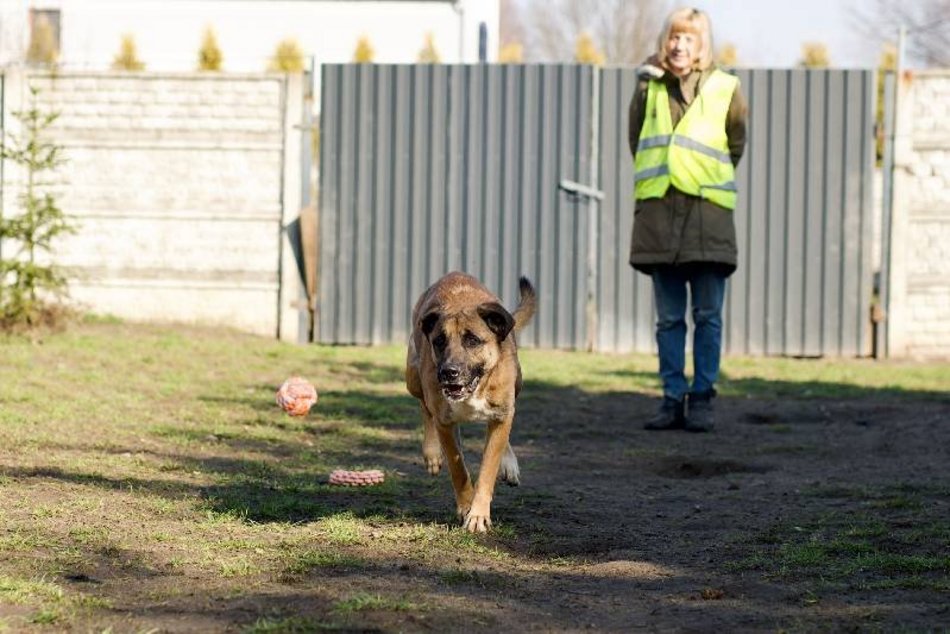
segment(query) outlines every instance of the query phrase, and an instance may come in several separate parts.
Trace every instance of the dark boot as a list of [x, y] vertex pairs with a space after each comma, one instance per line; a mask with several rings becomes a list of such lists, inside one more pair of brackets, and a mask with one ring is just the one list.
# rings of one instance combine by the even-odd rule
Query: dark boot
[[662, 403], [656, 413], [644, 424], [644, 429], [654, 431], [683, 429], [685, 424], [685, 404], [684, 400], [677, 400], [671, 397], [664, 396]]
[[688, 396], [688, 415], [685, 425], [685, 430], [693, 432], [708, 432], [712, 431], [715, 425], [715, 417], [713, 403], [716, 393], [715, 389], [711, 389], [700, 393], [691, 392]]

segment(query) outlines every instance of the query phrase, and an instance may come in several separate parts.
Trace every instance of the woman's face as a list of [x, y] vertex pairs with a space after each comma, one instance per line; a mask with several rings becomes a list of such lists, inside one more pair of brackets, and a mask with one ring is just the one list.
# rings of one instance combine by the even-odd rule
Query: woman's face
[[666, 44], [666, 54], [668, 65], [673, 73], [678, 76], [688, 74], [698, 59], [699, 39], [696, 34], [681, 30], [671, 32]]

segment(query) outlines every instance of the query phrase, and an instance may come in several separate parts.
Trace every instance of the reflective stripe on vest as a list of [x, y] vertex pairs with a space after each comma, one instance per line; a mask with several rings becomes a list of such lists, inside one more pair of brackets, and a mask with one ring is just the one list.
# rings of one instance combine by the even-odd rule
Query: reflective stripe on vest
[[646, 111], [635, 158], [635, 193], [637, 199], [656, 198], [664, 196], [670, 185], [685, 193], [701, 197], [729, 209], [734, 209], [736, 202], [735, 171], [731, 161], [725, 127], [730, 103], [738, 82], [737, 78], [717, 69], [712, 72], [674, 130], [669, 108], [669, 99], [665, 84], [652, 79], [648, 84]]

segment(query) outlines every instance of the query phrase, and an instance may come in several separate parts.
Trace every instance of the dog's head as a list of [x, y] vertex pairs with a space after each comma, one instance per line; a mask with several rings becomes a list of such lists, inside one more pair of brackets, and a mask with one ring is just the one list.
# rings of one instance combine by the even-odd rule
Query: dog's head
[[423, 316], [420, 323], [420, 329], [429, 342], [439, 384], [446, 399], [452, 401], [463, 401], [476, 391], [481, 380], [498, 362], [501, 356], [501, 344], [513, 329], [514, 321], [512, 316], [499, 302], [483, 303], [472, 309], [449, 315], [444, 314], [437, 310], [432, 311]]

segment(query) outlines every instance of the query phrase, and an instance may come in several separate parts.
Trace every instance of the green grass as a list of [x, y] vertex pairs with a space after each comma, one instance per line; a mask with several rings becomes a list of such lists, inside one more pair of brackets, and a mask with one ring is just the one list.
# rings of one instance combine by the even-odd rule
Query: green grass
[[360, 593], [335, 603], [334, 610], [340, 613], [348, 613], [366, 611], [406, 611], [417, 612], [425, 608], [419, 604], [405, 599], [385, 597], [379, 594]]
[[319, 528], [329, 543], [339, 545], [352, 545], [360, 542], [363, 522], [355, 518], [352, 513], [347, 512], [335, 515], [322, 519], [319, 523]]
[[[523, 576], [570, 575], [588, 555], [549, 550], [563, 535], [552, 529], [565, 493], [526, 486], [498, 492], [516, 517], [493, 517], [495, 530], [486, 537], [459, 530], [446, 475], [431, 479], [418, 464], [419, 411], [403, 384], [404, 347], [294, 346], [224, 330], [127, 324], [96, 318], [37, 344], [9, 338], [0, 342], [0, 604], [17, 607], [17, 615], [0, 618], [0, 631], [32, 623], [50, 630], [103, 631], [115, 614], [152, 609], [206, 614], [207, 607], [253, 593], [263, 613], [239, 612], [247, 632], [310, 632], [362, 624], [360, 614], [386, 613], [381, 630], [414, 630], [420, 624], [397, 619], [421, 609], [434, 619], [441, 591], [476, 592], [516, 587]], [[776, 525], [745, 551], [738, 564], [776, 578], [800, 574], [858, 588], [946, 589], [948, 561], [933, 545], [950, 548], [948, 520], [930, 513], [930, 501], [948, 495], [946, 489], [896, 485], [882, 490], [860, 487], [802, 490], [812, 501], [843, 500], [852, 512]], [[730, 397], [803, 399], [943, 399], [950, 372], [948, 364], [726, 358], [721, 392]], [[519, 442], [547, 437], [544, 415], [559, 414], [564, 399], [591, 404], [590, 426], [597, 427], [597, 398], [656, 396], [659, 389], [654, 356], [524, 350], [524, 409], [542, 423], [518, 428]], [[282, 380], [298, 373], [315, 383], [321, 398], [310, 416], [292, 419], [277, 408], [273, 396]], [[356, 490], [328, 485], [327, 477], [334, 468], [382, 468], [386, 483]], [[741, 449], [768, 458], [806, 456], [822, 449], [775, 433], [767, 444]], [[618, 445], [618, 453], [631, 462], [667, 456], [665, 448]], [[405, 586], [388, 594], [378, 592], [378, 578], [399, 578]], [[794, 428], [794, 420], [768, 426], [775, 432]], [[480, 437], [465, 437], [480, 452]], [[532, 511], [555, 509], [539, 520]], [[123, 622], [116, 631], [136, 628]]]
[[[950, 376], [950, 362], [915, 363], [896, 360], [753, 358], [727, 356], [723, 359], [719, 389], [721, 395], [751, 397], [822, 398], [847, 398], [861, 396], [880, 398], [896, 395], [946, 399]], [[654, 393], [659, 391], [656, 358], [648, 355], [618, 355], [557, 351], [522, 350], [520, 354], [528, 381], [558, 387], [576, 386], [579, 377], [584, 377], [583, 386], [586, 391], [599, 392], [635, 390]]]
[[804, 579], [816, 594], [820, 589], [917, 588], [942, 591], [950, 586], [950, 519], [942, 515], [940, 510], [920, 503], [919, 498], [929, 493], [941, 494], [939, 490], [901, 484], [882, 488], [818, 488], [805, 494], [840, 501], [852, 510], [829, 512], [819, 517], [788, 523], [775, 524], [757, 538], [758, 546], [732, 566], [736, 570], [760, 570], [773, 577], [784, 579]]
[[0, 600], [16, 604], [31, 603], [37, 601], [48, 601], [57, 602], [63, 599], [64, 593], [60, 586], [42, 580], [30, 579], [18, 579], [5, 575], [0, 577]]
[[340, 551], [332, 550], [318, 550], [316, 551], [307, 551], [294, 554], [286, 570], [290, 574], [302, 574], [325, 569], [350, 569], [361, 568], [364, 564], [364, 560]]
[[319, 620], [296, 616], [284, 618], [270, 618], [260, 619], [251, 626], [244, 630], [245, 634], [308, 634], [314, 632], [322, 632], [340, 628]]
[[847, 398], [865, 396], [881, 398], [896, 395], [913, 395], [926, 398], [946, 399], [947, 387], [950, 383], [950, 364], [937, 362], [925, 364], [897, 360], [835, 359], [726, 358], [723, 363], [723, 394], [801, 398]]
[[[41, 625], [57, 624], [96, 610], [111, 610], [114, 603], [108, 599], [81, 593], [67, 593], [61, 585], [42, 578], [19, 578], [8, 575], [0, 575], [0, 606], [6, 604], [34, 606], [34, 611], [26, 618], [30, 623]], [[8, 625], [0, 619], [0, 633]]]

